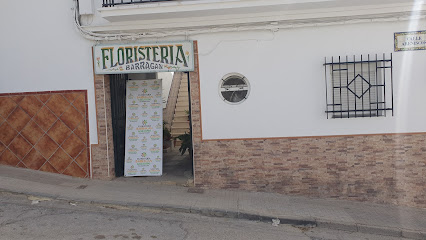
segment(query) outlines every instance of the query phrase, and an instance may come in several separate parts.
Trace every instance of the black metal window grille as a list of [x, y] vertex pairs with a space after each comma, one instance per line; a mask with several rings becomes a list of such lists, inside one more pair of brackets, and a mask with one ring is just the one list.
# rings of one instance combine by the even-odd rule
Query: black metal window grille
[[392, 54], [388, 57], [384, 54], [380, 58], [377, 54], [374, 56], [366, 55], [347, 57], [332, 57], [329, 59], [325, 58], [325, 64], [326, 102], [327, 106], [326, 108], [327, 118], [344, 118], [373, 117], [386, 116], [388, 111], [391, 111], [392, 116], [394, 115], [393, 82], [393, 71]]
[[169, 1], [173, 1], [171, 0], [103, 0], [103, 7], [112, 7], [118, 5], [132, 4], [143, 3], [156, 2]]

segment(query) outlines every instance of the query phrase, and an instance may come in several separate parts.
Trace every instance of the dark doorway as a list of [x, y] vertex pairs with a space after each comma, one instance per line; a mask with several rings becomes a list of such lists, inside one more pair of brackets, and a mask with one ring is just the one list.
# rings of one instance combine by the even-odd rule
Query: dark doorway
[[[140, 73], [138, 74], [120, 74], [110, 75], [111, 112], [113, 132], [114, 154], [115, 176], [122, 180], [127, 181], [120, 177], [124, 177], [125, 150], [126, 134], [126, 88], [127, 80], [134, 80], [157, 79], [158, 77], [156, 73]], [[193, 166], [192, 155], [187, 152], [182, 156], [179, 152], [179, 145], [173, 149], [170, 148], [163, 151], [163, 174], [161, 177], [151, 178], [138, 178], [128, 181], [154, 182], [159, 183], [163, 182], [168, 184], [172, 183], [185, 186], [193, 184], [193, 177], [192, 168]], [[188, 74], [182, 72], [181, 77], [181, 81], [179, 81], [178, 89], [188, 88], [188, 92], [190, 92], [188, 87]], [[184, 118], [188, 120], [188, 124], [191, 126], [188, 116]], [[179, 98], [175, 97], [173, 101], [177, 102]], [[179, 86], [182, 81], [185, 85]], [[186, 97], [187, 105], [189, 100]], [[192, 133], [190, 129], [188, 133]]]
[[114, 154], [115, 176], [120, 177], [124, 176], [125, 145], [126, 112], [126, 84], [127, 80], [136, 79], [156, 79], [156, 73], [142, 73], [140, 74], [118, 74], [110, 75], [110, 80], [111, 112], [113, 132]]

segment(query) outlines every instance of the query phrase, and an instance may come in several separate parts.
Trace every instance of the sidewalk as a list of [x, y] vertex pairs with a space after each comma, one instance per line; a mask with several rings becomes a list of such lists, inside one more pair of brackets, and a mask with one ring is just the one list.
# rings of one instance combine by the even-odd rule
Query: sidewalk
[[280, 219], [282, 224], [306, 225], [358, 232], [416, 239], [426, 239], [426, 209], [422, 209], [336, 200], [288, 196], [271, 193], [258, 193], [230, 190], [206, 190], [202, 193], [192, 193], [185, 187], [155, 184], [151, 183], [141, 183], [132, 179], [107, 181], [92, 180], [75, 178], [61, 175], [4, 166], [0, 166], [0, 190], [39, 196], [83, 202], [93, 202], [97, 203], [144, 207], [222, 217], [269, 221], [274, 218]]

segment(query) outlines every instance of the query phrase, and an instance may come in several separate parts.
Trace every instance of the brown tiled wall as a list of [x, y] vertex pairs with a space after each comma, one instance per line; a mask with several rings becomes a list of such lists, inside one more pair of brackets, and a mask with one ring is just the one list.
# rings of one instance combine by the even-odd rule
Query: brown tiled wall
[[114, 170], [114, 157], [113, 138], [113, 134], [111, 112], [110, 83], [108, 75], [95, 75], [94, 83], [95, 85], [96, 114], [98, 133], [98, 144], [92, 146], [92, 164], [93, 178], [100, 179], [111, 179], [115, 177]]
[[89, 140], [87, 110], [87, 92], [84, 90], [76, 91], [64, 91], [28, 93], [0, 94], [0, 164], [69, 175], [79, 177], [89, 177], [89, 150], [88, 148]]
[[426, 156], [425, 135], [385, 135], [317, 138], [281, 139], [251, 140], [216, 141], [198, 142], [195, 151], [195, 168], [196, 184], [203, 187], [226, 188], [234, 188], [258, 191], [264, 191], [316, 197], [333, 198], [396, 204], [422, 207], [426, 207]]
[[207, 188], [221, 188], [242, 189], [254, 191], [264, 191], [324, 198], [332, 198], [395, 204], [426, 208], [426, 134], [383, 135], [349, 136], [298, 138], [234, 140], [202, 141], [201, 115], [198, 67], [198, 62], [196, 57], [196, 71], [190, 73], [193, 138], [194, 142], [194, 181], [197, 186]]

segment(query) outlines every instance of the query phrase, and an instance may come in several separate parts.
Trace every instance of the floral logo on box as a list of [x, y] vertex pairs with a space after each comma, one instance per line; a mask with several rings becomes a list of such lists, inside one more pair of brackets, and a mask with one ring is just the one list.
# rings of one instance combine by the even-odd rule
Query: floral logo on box
[[157, 144], [153, 144], [155, 145], [150, 149], [151, 153], [159, 153], [160, 149]]
[[132, 145], [130, 149], [128, 151], [129, 154], [137, 154], [138, 153], [138, 149], [134, 147], [136, 146], [134, 145]]
[[159, 121], [160, 120], [160, 116], [157, 112], [153, 112], [155, 113], [151, 116], [151, 120], [154, 121]]
[[133, 135], [129, 136], [128, 140], [129, 138], [129, 141], [136, 141], [140, 138], [134, 133], [136, 132], [132, 132], [132, 134]]
[[139, 166], [149, 166], [152, 162], [153, 161], [149, 158], [147, 158], [141, 159], [143, 158], [139, 158], [136, 160], [136, 164]]
[[151, 174], [159, 174], [160, 173], [160, 169], [156, 167], [158, 166], [154, 165], [153, 166], [149, 171]]
[[154, 90], [158, 90], [160, 87], [160, 85], [158, 81], [153, 81], [155, 82], [151, 85], [151, 89]]
[[157, 131], [154, 131], [154, 135], [151, 135], [151, 140], [159, 140], [160, 138], [160, 136]]
[[133, 164], [130, 169], [127, 170], [127, 175], [136, 175], [137, 171], [134, 166]]
[[129, 117], [129, 121], [132, 122], [136, 122], [140, 119], [139, 118], [135, 113], [131, 113], [133, 114]]
[[131, 82], [133, 83], [129, 86], [128, 87], [130, 91], [136, 91], [140, 88], [139, 87], [136, 82]]
[[154, 100], [152, 104], [151, 102], [151, 108], [155, 109], [160, 108], [161, 104], [156, 100]]
[[146, 124], [139, 126], [137, 128], [138, 133], [141, 134], [148, 134], [150, 133], [152, 129], [151, 125], [144, 125]]
[[132, 110], [138, 110], [139, 105], [135, 102], [137, 101], [132, 101], [131, 105], [130, 103], [129, 105], [129, 109]]
[[139, 102], [148, 102], [153, 98], [151, 94], [147, 93], [144, 92], [144, 93], [138, 95], [137, 98]]

